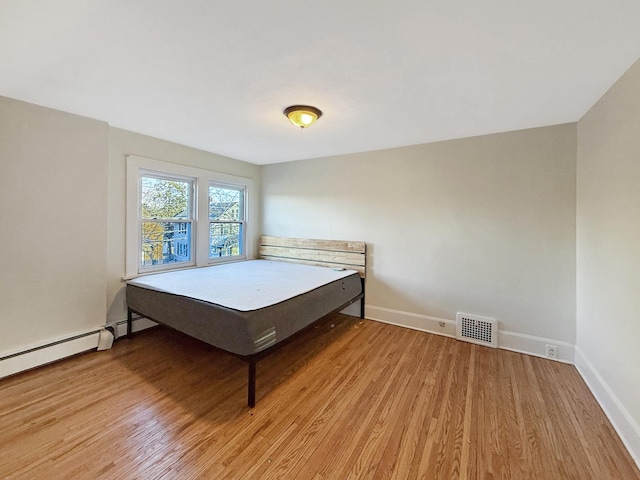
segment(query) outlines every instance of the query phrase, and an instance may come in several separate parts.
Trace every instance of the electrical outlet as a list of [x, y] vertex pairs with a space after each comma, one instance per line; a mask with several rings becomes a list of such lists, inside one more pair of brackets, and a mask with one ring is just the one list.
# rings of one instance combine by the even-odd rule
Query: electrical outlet
[[557, 347], [556, 345], [546, 344], [546, 358], [555, 359], [557, 359]]
[[443, 328], [445, 327], [445, 322], [441, 321], [440, 320], [439, 325], [442, 329]]

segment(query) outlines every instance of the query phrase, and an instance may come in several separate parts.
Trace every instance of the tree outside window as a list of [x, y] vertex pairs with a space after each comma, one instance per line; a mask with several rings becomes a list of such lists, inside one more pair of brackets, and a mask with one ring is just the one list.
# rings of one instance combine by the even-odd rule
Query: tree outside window
[[192, 241], [191, 234], [192, 214], [191, 197], [193, 181], [174, 178], [166, 178], [149, 174], [143, 174], [140, 181], [141, 191], [140, 213], [141, 223], [141, 267], [191, 261]]

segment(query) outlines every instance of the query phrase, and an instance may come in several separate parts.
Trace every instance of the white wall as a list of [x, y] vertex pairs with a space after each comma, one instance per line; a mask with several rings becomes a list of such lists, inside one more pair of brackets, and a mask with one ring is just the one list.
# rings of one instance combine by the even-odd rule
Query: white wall
[[[126, 314], [123, 276], [125, 275], [125, 194], [126, 172], [126, 155], [130, 154], [182, 165], [253, 179], [254, 189], [250, 202], [251, 221], [257, 226], [253, 231], [259, 233], [260, 168], [255, 165], [154, 138], [112, 127], [109, 131], [109, 185], [107, 263], [107, 286], [106, 295], [108, 308], [107, 323], [111, 325], [126, 319]], [[256, 237], [248, 240], [256, 243]]]
[[107, 206], [108, 125], [102, 122], [6, 98], [0, 96], [0, 223], [2, 231], [2, 247], [0, 251], [0, 356], [101, 327], [105, 324], [106, 252]]
[[[560, 342], [562, 358], [572, 362], [575, 337], [575, 209], [576, 125], [570, 124], [366, 153], [263, 166], [263, 234], [367, 241], [368, 253], [367, 316], [429, 330], [435, 319], [453, 320], [458, 311], [499, 319], [503, 330], [535, 337], [534, 345], [523, 349], [544, 355], [544, 341]], [[531, 339], [515, 335], [511, 342]], [[447, 324], [446, 333], [451, 333], [451, 324]]]
[[577, 216], [577, 365], [639, 464], [640, 460], [640, 301], [640, 61], [637, 61], [625, 75], [602, 97], [578, 123]]

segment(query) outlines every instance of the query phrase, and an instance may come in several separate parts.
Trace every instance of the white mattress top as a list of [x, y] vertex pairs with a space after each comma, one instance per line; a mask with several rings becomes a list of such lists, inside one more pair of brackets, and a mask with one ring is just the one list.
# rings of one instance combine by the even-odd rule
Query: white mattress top
[[249, 260], [240, 262], [149, 275], [131, 280], [126, 283], [133, 285], [162, 292], [193, 298], [240, 311], [252, 311], [276, 304], [358, 272], [351, 270], [336, 270], [329, 268], [265, 260]]

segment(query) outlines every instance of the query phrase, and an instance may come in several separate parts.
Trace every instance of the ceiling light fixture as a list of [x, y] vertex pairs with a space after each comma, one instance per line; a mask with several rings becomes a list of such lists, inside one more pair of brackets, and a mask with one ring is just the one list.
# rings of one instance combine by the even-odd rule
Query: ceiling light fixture
[[295, 105], [286, 108], [283, 112], [293, 125], [297, 126], [303, 129], [310, 126], [316, 122], [316, 120], [323, 114], [320, 110], [311, 106]]

